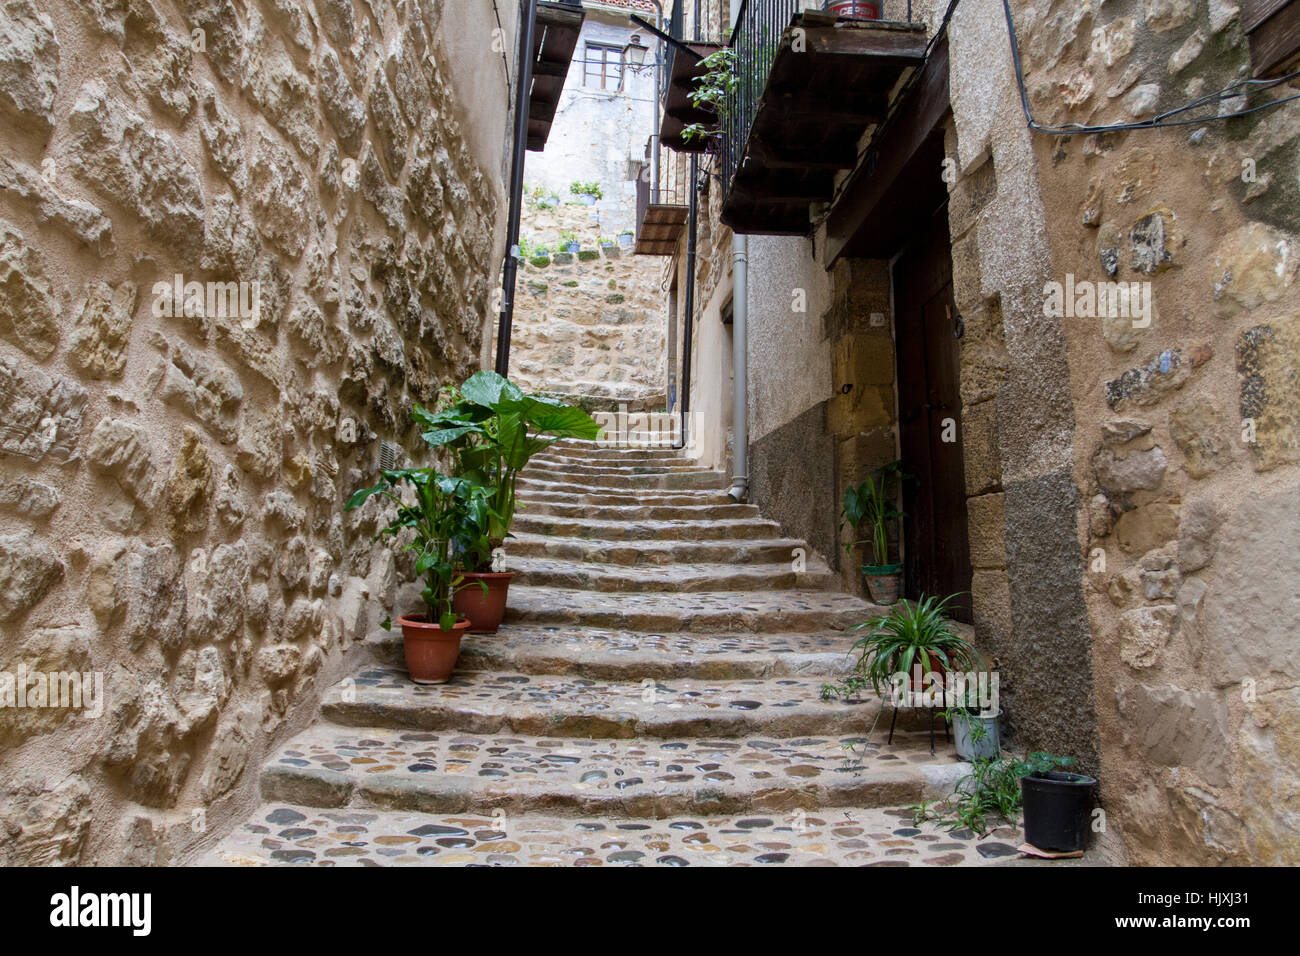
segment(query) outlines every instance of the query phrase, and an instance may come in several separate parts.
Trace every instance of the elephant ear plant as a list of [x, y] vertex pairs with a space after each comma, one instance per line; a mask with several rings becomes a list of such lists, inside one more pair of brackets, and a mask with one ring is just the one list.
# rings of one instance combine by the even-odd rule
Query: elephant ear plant
[[[346, 511], [360, 507], [375, 494], [388, 499], [398, 506], [392, 521], [376, 535], [376, 539], [409, 535], [404, 548], [415, 553], [415, 572], [424, 580], [421, 596], [428, 609], [427, 615], [400, 615], [407, 662], [413, 680], [420, 683], [438, 683], [447, 680], [456, 661], [462, 634], [468, 626], [453, 609], [453, 595], [461, 580], [454, 561], [454, 552], [482, 536], [491, 516], [488, 491], [468, 478], [446, 476], [431, 468], [383, 470], [379, 484], [356, 491], [346, 504]], [[403, 486], [414, 492], [409, 498], [402, 495]], [[385, 619], [385, 630], [392, 625]]]
[[516, 478], [533, 456], [562, 438], [599, 439], [604, 432], [585, 410], [542, 395], [526, 394], [507, 379], [490, 370], [473, 374], [460, 388], [447, 391], [445, 399], [434, 412], [417, 405], [412, 416], [421, 424], [423, 440], [432, 448], [446, 448], [456, 456], [456, 474], [488, 490], [487, 524], [483, 533], [457, 547], [469, 581], [480, 579], [493, 591], [480, 602], [472, 591], [461, 591], [457, 597], [474, 620], [473, 631], [495, 631], [503, 614], [510, 573], [492, 574], [493, 555], [509, 534], [517, 505]]

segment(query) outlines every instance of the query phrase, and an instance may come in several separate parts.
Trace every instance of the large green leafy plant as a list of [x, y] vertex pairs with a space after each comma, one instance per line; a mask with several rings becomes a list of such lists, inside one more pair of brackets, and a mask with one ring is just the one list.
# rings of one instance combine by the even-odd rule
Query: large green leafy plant
[[889, 563], [889, 533], [890, 523], [904, 516], [896, 505], [897, 488], [906, 475], [899, 461], [895, 461], [879, 468], [860, 484], [846, 489], [842, 500], [841, 529], [846, 524], [852, 526], [858, 535], [869, 535], [847, 543], [845, 547], [846, 553], [851, 553], [852, 547], [869, 544], [873, 563], [865, 569], [888, 573], [898, 570], [899, 565]]
[[[379, 484], [356, 491], [345, 505], [347, 511], [358, 508], [374, 495], [379, 494], [397, 504], [396, 517], [376, 535], [376, 540], [411, 533], [405, 547], [416, 554], [415, 571], [425, 582], [421, 595], [429, 610], [429, 622], [438, 622], [442, 630], [449, 630], [456, 624], [457, 616], [452, 609], [452, 595], [461, 582], [453, 555], [485, 534], [491, 513], [487, 489], [467, 478], [447, 476], [429, 468], [382, 471]], [[413, 496], [404, 497], [401, 492], [404, 486], [413, 490]]]
[[471, 376], [459, 389], [450, 390], [435, 412], [416, 406], [413, 416], [424, 430], [421, 437], [433, 448], [447, 448], [456, 456], [456, 474], [486, 489], [488, 500], [487, 525], [482, 534], [461, 547], [461, 557], [468, 571], [484, 571], [491, 567], [491, 554], [509, 534], [516, 508], [516, 479], [532, 457], [561, 438], [599, 439], [604, 432], [585, 410], [548, 397], [525, 393], [507, 379], [492, 371], [481, 371]]

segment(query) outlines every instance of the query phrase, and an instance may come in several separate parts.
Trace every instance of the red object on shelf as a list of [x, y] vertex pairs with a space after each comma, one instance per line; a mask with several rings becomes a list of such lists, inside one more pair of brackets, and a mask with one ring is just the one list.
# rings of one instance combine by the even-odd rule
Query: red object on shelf
[[867, 0], [832, 0], [828, 5], [828, 10], [843, 18], [870, 20], [879, 20], [881, 16], [881, 4], [877, 2], [867, 2]]

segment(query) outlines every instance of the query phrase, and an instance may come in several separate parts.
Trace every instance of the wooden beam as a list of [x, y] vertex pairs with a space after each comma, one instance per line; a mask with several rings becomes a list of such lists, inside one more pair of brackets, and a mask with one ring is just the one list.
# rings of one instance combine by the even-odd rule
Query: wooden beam
[[1282, 76], [1300, 54], [1300, 1], [1288, 0], [1285, 4], [1276, 7], [1249, 32], [1249, 47], [1255, 77]]
[[[946, 38], [935, 46], [905, 100], [897, 105], [895, 118], [887, 124], [879, 142], [873, 144], [864, 160], [849, 177], [840, 199], [832, 209], [827, 225], [827, 265], [833, 265], [857, 232], [867, 221], [902, 171], [950, 111], [949, 90], [949, 49]], [[939, 177], [942, 170], [935, 168], [934, 177]]]

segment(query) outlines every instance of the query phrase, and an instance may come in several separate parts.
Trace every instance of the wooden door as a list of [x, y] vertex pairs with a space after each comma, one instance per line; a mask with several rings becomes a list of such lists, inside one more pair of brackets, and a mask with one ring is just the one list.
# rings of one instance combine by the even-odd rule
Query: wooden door
[[906, 596], [963, 594], [952, 605], [955, 618], [971, 622], [971, 570], [967, 526], [959, 380], [959, 359], [946, 206], [941, 208], [926, 224], [920, 224], [913, 241], [894, 262], [894, 282], [898, 370], [900, 447], [903, 467], [914, 479], [903, 482], [903, 533]]

